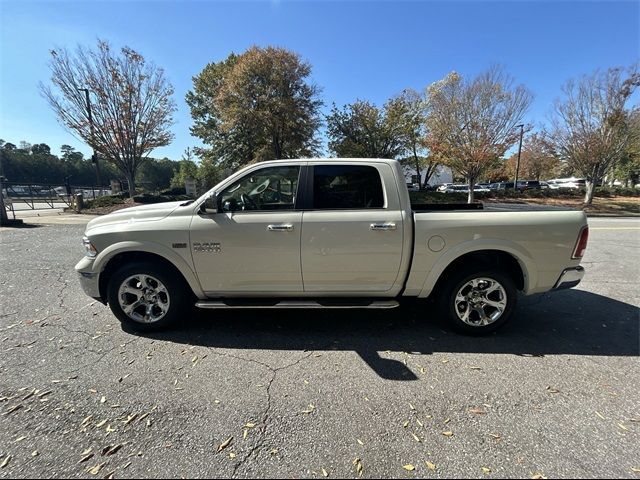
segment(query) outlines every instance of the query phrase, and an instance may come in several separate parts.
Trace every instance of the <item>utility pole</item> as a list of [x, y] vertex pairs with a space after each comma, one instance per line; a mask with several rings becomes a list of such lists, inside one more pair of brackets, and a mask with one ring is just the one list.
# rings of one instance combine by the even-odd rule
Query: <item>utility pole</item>
[[517, 183], [518, 179], [520, 162], [522, 145], [523, 137], [524, 124], [521, 124], [516, 126], [516, 128], [521, 128], [519, 146], [517, 160], [515, 174], [514, 187], [514, 191], [517, 191]]
[[88, 88], [80, 88], [79, 91], [83, 91], [85, 93], [85, 97], [90, 127], [91, 139], [91, 146], [93, 149], [92, 162], [95, 163], [96, 169], [97, 184], [100, 189], [102, 188], [101, 181], [99, 162], [98, 155], [95, 148], [94, 133], [94, 126], [93, 122], [89, 92]]

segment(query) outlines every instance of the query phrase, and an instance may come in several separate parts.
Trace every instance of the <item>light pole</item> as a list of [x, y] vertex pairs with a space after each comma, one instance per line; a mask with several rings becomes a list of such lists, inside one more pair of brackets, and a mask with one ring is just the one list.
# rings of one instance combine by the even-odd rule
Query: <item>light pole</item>
[[517, 191], [517, 184], [519, 172], [519, 168], [521, 155], [522, 144], [523, 136], [524, 124], [519, 124], [521, 125], [516, 125], [516, 128], [520, 128], [521, 129], [520, 136], [518, 153], [515, 174], [514, 187], [514, 191]]
[[99, 189], [101, 189], [100, 166], [99, 168], [98, 157], [95, 147], [94, 136], [94, 126], [93, 122], [89, 92], [88, 88], [80, 88], [77, 90], [85, 92], [86, 105], [88, 114], [88, 118], [90, 126], [91, 140], [91, 146], [93, 149], [92, 162], [95, 163], [96, 169], [97, 182]]

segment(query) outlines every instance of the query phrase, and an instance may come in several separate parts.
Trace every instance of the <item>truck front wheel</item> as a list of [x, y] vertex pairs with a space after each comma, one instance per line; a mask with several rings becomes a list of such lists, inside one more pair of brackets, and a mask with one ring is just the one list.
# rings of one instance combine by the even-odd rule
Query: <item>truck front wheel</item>
[[462, 333], [473, 335], [481, 335], [489, 333], [504, 325], [509, 319], [515, 307], [517, 300], [517, 291], [514, 281], [506, 274], [495, 268], [472, 267], [460, 270], [449, 278], [443, 286], [440, 298], [441, 306], [443, 311], [454, 328]]
[[179, 277], [167, 267], [149, 262], [138, 262], [123, 266], [114, 273], [109, 280], [107, 294], [109, 306], [116, 317], [121, 321], [123, 325], [137, 331], [147, 332], [161, 330], [176, 322], [181, 314], [189, 310], [187, 301], [190, 297]]

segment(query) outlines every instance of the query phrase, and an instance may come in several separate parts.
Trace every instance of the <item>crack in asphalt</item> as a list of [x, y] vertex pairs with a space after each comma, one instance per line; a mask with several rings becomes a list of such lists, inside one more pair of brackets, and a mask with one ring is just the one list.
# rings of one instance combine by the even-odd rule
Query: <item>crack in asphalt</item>
[[[238, 360], [255, 364], [267, 369], [271, 373], [271, 377], [266, 387], [266, 405], [262, 412], [261, 419], [262, 428], [260, 430], [260, 436], [245, 456], [238, 461], [234, 466], [231, 477], [235, 476], [238, 470], [242, 468], [265, 443], [270, 411], [272, 407], [272, 399], [271, 388], [279, 372], [294, 367], [310, 357], [317, 351], [315, 350], [309, 351], [295, 361], [286, 365], [279, 367], [274, 367], [264, 362], [250, 358], [235, 355], [223, 352], [217, 352], [209, 349], [209, 353], [218, 356], [237, 359]], [[334, 342], [330, 342], [327, 346], [332, 344]]]

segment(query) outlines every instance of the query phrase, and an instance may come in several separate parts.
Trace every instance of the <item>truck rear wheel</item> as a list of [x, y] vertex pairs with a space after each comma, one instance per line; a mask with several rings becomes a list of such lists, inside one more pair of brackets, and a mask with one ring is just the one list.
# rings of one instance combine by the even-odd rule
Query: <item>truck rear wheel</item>
[[462, 333], [473, 335], [483, 335], [494, 331], [502, 326], [509, 320], [517, 302], [517, 290], [513, 280], [510, 276], [495, 268], [478, 266], [462, 269], [453, 275], [443, 286], [440, 297], [441, 309], [455, 329]]
[[122, 266], [112, 275], [109, 281], [107, 292], [108, 303], [112, 311], [124, 326], [136, 331], [146, 332], [162, 330], [175, 323], [185, 311], [189, 311], [188, 299], [191, 297], [182, 280], [169, 267], [148, 262], [139, 262]]

